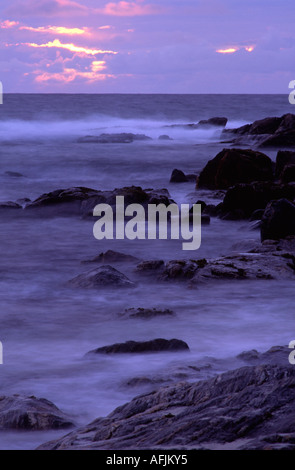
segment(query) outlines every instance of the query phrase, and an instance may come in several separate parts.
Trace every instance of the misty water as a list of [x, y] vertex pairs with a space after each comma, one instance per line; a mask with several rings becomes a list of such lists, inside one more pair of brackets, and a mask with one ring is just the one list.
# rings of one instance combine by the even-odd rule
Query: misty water
[[[73, 217], [25, 218], [16, 216], [1, 218], [0, 337], [4, 350], [4, 364], [0, 366], [0, 395], [24, 394], [47, 398], [81, 425], [109, 412], [139, 394], [172, 381], [201, 379], [240, 364], [236, 356], [243, 351], [253, 349], [264, 351], [272, 346], [288, 344], [293, 338], [294, 282], [264, 281], [222, 281], [191, 287], [186, 283], [160, 282], [155, 278], [142, 278], [135, 271], [135, 264], [125, 262], [112, 265], [136, 283], [135, 289], [112, 289], [86, 290], [69, 288], [67, 281], [94, 267], [80, 263], [110, 249], [145, 259], [187, 259], [212, 258], [243, 250], [259, 240], [259, 233], [246, 221], [233, 222], [212, 218], [210, 225], [203, 225], [201, 248], [196, 252], [182, 251], [182, 240], [118, 240], [98, 241], [93, 238], [93, 221]], [[56, 189], [77, 186], [106, 190], [134, 185], [156, 189], [167, 188], [176, 203], [194, 203], [199, 199], [216, 204], [222, 200], [222, 194], [195, 189], [195, 183], [169, 184], [171, 171], [176, 167], [187, 173], [196, 173], [227, 144], [221, 143], [221, 131], [215, 128], [200, 130], [166, 127], [172, 124], [190, 123], [216, 116], [226, 116], [229, 120], [227, 127], [236, 127], [267, 116], [278, 116], [291, 111], [287, 96], [189, 95], [6, 95], [0, 110], [0, 201], [16, 201], [23, 198], [35, 199], [42, 194]], [[147, 340], [161, 338], [180, 338], [188, 343], [191, 352], [84, 357], [87, 352], [101, 346], [129, 340]], [[31, 449], [48, 440], [64, 434], [65, 430], [48, 432], [0, 432], [0, 449]], [[150, 136], [153, 140], [124, 144], [79, 144], [78, 137], [121, 132], [141, 133]], [[131, 307], [170, 309], [176, 313], [173, 317], [160, 317], [147, 320], [122, 318], [118, 314]], [[131, 386], [130, 382], [135, 376], [154, 379], [154, 384]], [[161, 134], [168, 134], [173, 140], [157, 140]], [[274, 160], [276, 152], [266, 151]], [[24, 176], [16, 176], [5, 172], [17, 172]]]

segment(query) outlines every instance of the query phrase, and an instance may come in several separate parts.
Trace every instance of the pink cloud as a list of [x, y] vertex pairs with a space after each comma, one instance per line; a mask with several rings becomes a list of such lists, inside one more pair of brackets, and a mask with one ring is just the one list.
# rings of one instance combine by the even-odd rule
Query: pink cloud
[[136, 16], [151, 15], [159, 13], [163, 10], [154, 5], [148, 4], [144, 5], [142, 0], [138, 0], [133, 2], [127, 1], [121, 1], [117, 3], [113, 3], [111, 2], [106, 4], [103, 10], [104, 14], [115, 16]]
[[13, 28], [13, 27], [18, 25], [20, 23], [17, 21], [12, 21], [6, 20], [0, 23], [0, 28], [2, 29], [6, 29]]
[[35, 27], [26, 26], [22, 26], [18, 29], [22, 30], [26, 30], [34, 32], [55, 34], [68, 35], [72, 36], [77, 35], [87, 35], [90, 33], [89, 32], [88, 28], [70, 28], [58, 26], [48, 26], [42, 27], [42, 26], [34, 28]]
[[98, 54], [112, 54], [116, 55], [117, 53], [116, 51], [108, 50], [94, 49], [86, 48], [81, 46], [77, 46], [71, 43], [69, 44], [65, 44], [61, 43], [58, 39], [53, 40], [55, 41], [48, 41], [50, 42], [44, 44], [28, 43], [24, 43], [21, 45], [25, 45], [29, 47], [38, 48], [61, 48], [79, 54], [77, 55], [87, 56], [91, 55], [94, 56]]

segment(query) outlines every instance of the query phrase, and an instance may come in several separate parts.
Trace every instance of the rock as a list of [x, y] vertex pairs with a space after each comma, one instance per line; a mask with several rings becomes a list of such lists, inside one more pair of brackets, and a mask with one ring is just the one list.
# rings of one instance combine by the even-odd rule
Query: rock
[[123, 254], [125, 253], [116, 252], [112, 250], [109, 250], [104, 253], [101, 253], [97, 256], [93, 258], [88, 260], [82, 261], [83, 264], [96, 263], [113, 263], [132, 262], [137, 262], [140, 260], [139, 259], [131, 255]]
[[199, 381], [195, 383], [181, 382], [163, 387], [155, 391], [138, 396], [126, 404], [117, 408], [105, 418], [99, 418], [90, 424], [54, 441], [41, 445], [38, 450], [94, 450], [169, 449], [193, 449], [197, 450], [216, 449], [248, 450], [253, 449], [295, 449], [295, 433], [294, 428], [295, 368], [290, 366], [259, 365], [244, 367], [224, 373], [210, 379]]
[[283, 184], [268, 182], [256, 182], [249, 184], [239, 184], [234, 186], [227, 191], [222, 204], [218, 209], [218, 215], [221, 215], [223, 219], [229, 214], [231, 217], [226, 218], [233, 218], [231, 214], [238, 214], [240, 218], [249, 218], [254, 211], [264, 209], [271, 200], [275, 200], [285, 198], [292, 200], [295, 198], [295, 184]]
[[43, 430], [67, 428], [73, 426], [73, 422], [52, 403], [45, 399], [33, 397], [28, 397], [17, 395], [11, 396], [0, 396], [0, 429], [29, 430]]
[[167, 262], [163, 271], [160, 277], [161, 280], [185, 280], [192, 279], [197, 271], [200, 267], [204, 267], [208, 261], [204, 260], [172, 260]]
[[43, 194], [34, 201], [27, 204], [25, 208], [25, 213], [35, 215], [39, 217], [58, 216], [72, 216], [93, 217], [93, 210], [96, 205], [104, 203], [110, 205], [115, 212], [116, 208], [116, 196], [124, 196], [125, 206], [134, 203], [142, 204], [145, 209], [148, 204], [164, 204], [167, 206], [174, 202], [170, 197], [169, 192], [165, 189], [153, 190], [155, 189], [146, 189], [144, 190], [140, 187], [132, 186], [130, 187], [117, 188], [112, 191], [101, 191], [84, 187], [77, 187], [65, 189], [59, 189], [52, 192]]
[[6, 211], [13, 210], [13, 211], [17, 209], [22, 209], [22, 206], [16, 203], [11, 201], [6, 201], [8, 202], [0, 202], [0, 211]]
[[188, 180], [186, 176], [181, 170], [175, 169], [172, 172], [170, 180], [170, 183], [181, 183], [188, 182]]
[[295, 205], [286, 199], [280, 199], [276, 201], [271, 201], [267, 206], [264, 212], [261, 222], [261, 240], [263, 241], [268, 239], [277, 240], [286, 237], [290, 235], [295, 235]]
[[278, 179], [280, 178], [285, 166], [290, 165], [294, 165], [295, 163], [295, 152], [291, 151], [278, 151], [276, 159], [275, 175]]
[[153, 340], [143, 342], [129, 341], [123, 343], [119, 343], [99, 348], [86, 354], [112, 354], [135, 353], [163, 352], [171, 352], [178, 351], [189, 350], [188, 346], [184, 341], [176, 339], [167, 340], [167, 339], [158, 338]]
[[6, 171], [5, 170], [4, 175], [15, 178], [19, 178], [24, 177], [24, 175], [18, 172], [12, 171]]
[[290, 164], [285, 166], [281, 174], [281, 182], [284, 183], [295, 182], [295, 164]]
[[236, 129], [222, 131], [225, 134], [231, 134], [240, 136], [232, 142], [241, 144], [254, 143], [262, 147], [294, 147], [295, 143], [295, 115], [289, 113], [279, 117], [271, 117], [256, 121], [252, 124], [247, 125]]
[[118, 134], [102, 134], [98, 136], [88, 136], [82, 137], [78, 139], [78, 143], [92, 143], [111, 144], [131, 143], [135, 141], [143, 141], [152, 140], [151, 137], [141, 134], [123, 133]]
[[162, 260], [151, 260], [147, 261], [144, 261], [138, 264], [136, 268], [137, 271], [144, 272], [153, 272], [156, 270], [158, 270], [164, 267], [164, 261]]
[[130, 309], [125, 309], [123, 313], [120, 314], [120, 316], [130, 318], [139, 318], [148, 319], [161, 316], [171, 316], [175, 315], [173, 311], [169, 309], [161, 310], [162, 309], [150, 308], [128, 308]]
[[272, 160], [263, 153], [251, 150], [235, 149], [224, 149], [212, 160], [210, 160], [200, 174], [197, 185], [198, 188], [217, 189], [226, 189], [240, 183], [251, 183], [255, 181], [268, 181], [273, 179]]
[[68, 284], [73, 287], [84, 288], [116, 287], [125, 288], [130, 288], [136, 285], [131, 281], [122, 273], [117, 270], [111, 266], [107, 265], [102, 266], [94, 269], [77, 276], [74, 279], [70, 280]]
[[288, 359], [291, 350], [286, 346], [272, 346], [268, 351], [261, 353], [255, 350], [243, 352], [236, 357], [240, 359], [249, 365], [266, 365], [264, 364], [286, 366], [286, 358]]
[[203, 127], [213, 127], [211, 126], [218, 127], [225, 127], [228, 121], [229, 120], [225, 117], [214, 117], [207, 120], [202, 120], [198, 122], [198, 126]]
[[158, 138], [158, 140], [170, 141], [174, 140], [168, 135], [164, 134], [165, 135], [160, 135]]

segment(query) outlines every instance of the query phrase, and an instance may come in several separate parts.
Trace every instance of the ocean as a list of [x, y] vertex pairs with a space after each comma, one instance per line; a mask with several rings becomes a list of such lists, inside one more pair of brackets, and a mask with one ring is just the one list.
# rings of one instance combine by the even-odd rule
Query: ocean
[[[259, 240], [260, 234], [248, 221], [226, 221], [212, 217], [210, 225], [203, 225], [201, 248], [194, 253], [183, 250], [180, 240], [96, 240], [93, 235], [93, 221], [72, 217], [24, 218], [2, 216], [0, 236], [1, 256], [0, 275], [0, 340], [3, 344], [4, 364], [0, 366], [0, 395], [21, 394], [46, 398], [72, 417], [78, 425], [83, 425], [100, 416], [105, 416], [115, 408], [143, 392], [177, 380], [198, 380], [237, 365], [237, 355], [243, 351], [254, 349], [262, 352], [275, 345], [286, 345], [292, 340], [294, 295], [293, 282], [269, 281], [221, 281], [190, 288], [184, 283], [159, 282], [155, 279], [142, 280], [129, 262], [116, 267], [137, 284], [132, 290], [86, 290], [69, 288], [67, 281], [92, 267], [80, 263], [110, 249], [132, 255], [144, 260], [164, 259], [213, 258], [240, 250]], [[172, 170], [177, 167], [186, 173], [198, 173], [226, 144], [221, 142], [221, 131], [216, 128], [192, 130], [171, 125], [193, 123], [216, 116], [228, 117], [227, 128], [237, 127], [268, 116], [280, 116], [293, 110], [286, 95], [52, 95], [7, 94], [0, 109], [0, 202], [28, 198], [32, 200], [44, 193], [57, 189], [81, 186], [103, 190], [135, 185], [143, 188], [166, 189], [177, 203], [193, 203], [200, 199], [216, 204], [222, 200], [222, 193], [196, 189], [194, 181], [177, 185], [169, 182]], [[84, 357], [87, 352], [101, 346], [129, 340], [143, 341], [161, 337], [182, 339], [188, 343], [191, 352], [101, 356], [91, 359]], [[66, 433], [62, 430], [46, 432], [0, 432], [0, 449], [33, 449], [44, 442]], [[79, 138], [88, 135], [123, 132], [148, 135], [151, 140], [120, 144], [77, 143]], [[122, 318], [118, 315], [127, 308], [145, 308], [172, 309], [176, 314], [172, 317], [164, 316], [147, 320]], [[172, 140], [158, 140], [162, 134], [168, 134]], [[277, 152], [266, 150], [267, 154], [274, 160]]]

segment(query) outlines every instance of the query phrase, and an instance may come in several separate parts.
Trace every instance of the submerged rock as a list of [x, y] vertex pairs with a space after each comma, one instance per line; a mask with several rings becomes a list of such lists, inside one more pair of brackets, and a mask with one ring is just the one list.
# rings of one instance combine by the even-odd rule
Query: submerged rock
[[120, 316], [130, 318], [139, 318], [148, 319], [161, 316], [173, 316], [174, 314], [173, 310], [167, 309], [163, 310], [154, 308], [128, 308], [130, 309], [125, 309], [125, 311], [124, 312], [120, 314]]
[[31, 430], [43, 430], [67, 428], [73, 426], [73, 422], [52, 403], [46, 399], [33, 397], [34, 396], [28, 397], [17, 395], [11, 396], [0, 396], [0, 429]]
[[224, 149], [212, 160], [210, 160], [200, 174], [198, 179], [197, 186], [199, 188], [216, 189], [226, 189], [236, 184], [243, 183], [251, 183], [255, 181], [268, 181], [273, 179], [273, 171], [271, 159], [266, 155], [260, 152], [246, 149]]
[[202, 120], [198, 122], [198, 126], [203, 127], [225, 127], [228, 121], [229, 120], [225, 117], [214, 117], [206, 120]]
[[106, 144], [113, 143], [117, 144], [126, 143], [131, 143], [135, 141], [143, 141], [152, 140], [151, 137], [141, 134], [123, 133], [118, 134], [102, 134], [98, 136], [88, 136], [82, 137], [78, 139], [78, 143], [97, 143]]
[[162, 352], [171, 352], [176, 351], [189, 350], [188, 344], [181, 340], [175, 339], [168, 340], [162, 338], [158, 338], [153, 340], [142, 342], [132, 341], [128, 341], [124, 343], [119, 343], [107, 346], [101, 347], [92, 351], [86, 354], [111, 354], [134, 353]]
[[294, 428], [295, 412], [294, 408], [295, 390], [295, 368], [290, 366], [260, 365], [241, 368], [221, 374], [214, 378], [193, 383], [181, 382], [161, 388], [156, 391], [138, 396], [128, 403], [119, 407], [105, 418], [99, 418], [87, 426], [77, 430], [58, 440], [43, 445], [38, 449], [49, 450], [84, 449], [134, 449], [241, 449], [295, 449], [295, 432]]
[[82, 261], [83, 264], [98, 263], [112, 263], [133, 262], [138, 262], [139, 258], [134, 257], [134, 256], [118, 252], [112, 250], [108, 250], [107, 252], [101, 253], [97, 256], [93, 258], [88, 260]]
[[135, 283], [131, 281], [122, 273], [117, 270], [111, 266], [107, 265], [102, 266], [94, 269], [79, 275], [67, 283], [72, 287], [85, 288], [114, 287], [127, 288], [135, 287]]

